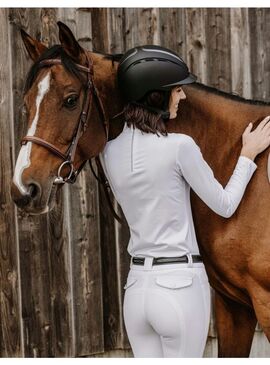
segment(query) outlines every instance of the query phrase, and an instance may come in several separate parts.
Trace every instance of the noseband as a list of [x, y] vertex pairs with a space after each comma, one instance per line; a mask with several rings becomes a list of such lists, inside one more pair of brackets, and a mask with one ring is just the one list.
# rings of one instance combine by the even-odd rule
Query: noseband
[[[69, 183], [73, 184], [86, 162], [85, 160], [77, 170], [74, 169], [74, 162], [77, 146], [80, 138], [86, 130], [88, 126], [88, 120], [91, 103], [93, 97], [100, 115], [106, 138], [106, 142], [108, 141], [109, 133], [109, 125], [104, 108], [93, 79], [93, 60], [85, 53], [87, 61], [87, 67], [83, 66], [79, 64], [75, 64], [78, 70], [87, 74], [87, 81], [82, 110], [71, 142], [65, 154], [60, 151], [57, 147], [41, 138], [33, 136], [26, 136], [22, 138], [21, 145], [25, 145], [29, 142], [32, 142], [41, 146], [42, 146], [63, 160], [58, 169], [57, 177], [54, 179], [53, 185]], [[102, 167], [99, 157], [97, 155], [96, 160], [97, 167], [99, 172], [100, 178], [96, 175], [93, 168], [90, 159], [89, 161], [92, 172], [96, 178], [102, 185], [111, 210], [115, 219], [122, 223], [121, 219], [114, 210], [109, 194], [110, 188], [108, 181]], [[50, 66], [62, 64], [61, 59], [48, 59], [40, 61], [40, 64], [46, 66]], [[64, 177], [61, 176], [61, 171], [66, 166], [68, 166], [70, 170], [68, 176]]]

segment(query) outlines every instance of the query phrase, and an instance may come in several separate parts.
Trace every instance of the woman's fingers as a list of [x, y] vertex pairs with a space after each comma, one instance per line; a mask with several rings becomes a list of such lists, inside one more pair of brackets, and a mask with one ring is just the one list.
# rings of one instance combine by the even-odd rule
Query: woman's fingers
[[259, 124], [256, 129], [259, 130], [261, 130], [266, 126], [270, 119], [270, 116], [268, 116], [264, 118]]
[[249, 134], [253, 126], [253, 124], [251, 123], [249, 123], [244, 132], [243, 135]]
[[265, 125], [263, 128], [265, 130], [269, 130], [270, 128], [270, 119]]

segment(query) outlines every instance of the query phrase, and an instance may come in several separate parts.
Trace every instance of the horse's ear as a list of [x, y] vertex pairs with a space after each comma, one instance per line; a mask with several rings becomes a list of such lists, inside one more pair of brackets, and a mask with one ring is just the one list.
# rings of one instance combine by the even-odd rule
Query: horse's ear
[[46, 51], [47, 49], [47, 47], [36, 39], [34, 39], [22, 29], [21, 30], [21, 36], [24, 43], [26, 49], [31, 59], [35, 62], [38, 60], [42, 53]]
[[79, 63], [83, 61], [84, 57], [84, 53], [83, 49], [79, 44], [75, 38], [71, 30], [63, 23], [59, 21], [58, 20], [57, 24], [59, 28], [59, 39], [61, 43], [62, 46], [67, 54], [75, 61]]

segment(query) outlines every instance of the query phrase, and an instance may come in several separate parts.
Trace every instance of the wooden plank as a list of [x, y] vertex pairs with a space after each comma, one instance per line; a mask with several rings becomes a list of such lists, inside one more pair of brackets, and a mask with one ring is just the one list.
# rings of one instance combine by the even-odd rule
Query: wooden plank
[[58, 33], [57, 20], [57, 12], [55, 8], [54, 9], [46, 8], [42, 8], [41, 11], [40, 20], [41, 18], [41, 31], [40, 38], [41, 42], [45, 44], [47, 47], [51, 47], [52, 45], [59, 44]]
[[109, 8], [107, 13], [108, 17], [108, 43], [109, 53], [113, 54], [118, 53], [124, 53], [125, 51], [124, 46], [124, 36], [123, 38], [124, 31], [125, 13], [125, 9], [123, 8]]
[[[94, 353], [104, 351], [103, 326], [103, 309], [101, 259], [99, 236], [99, 215], [98, 202], [97, 183], [90, 169], [87, 166], [81, 173], [76, 184], [70, 188], [70, 211], [72, 212], [71, 221], [72, 257], [74, 289], [76, 342], [76, 356], [88, 356]], [[79, 285], [74, 284], [79, 282]]]
[[[114, 223], [116, 246], [116, 261], [118, 278], [117, 283], [117, 290], [119, 310], [119, 335], [118, 348], [124, 349], [125, 348], [130, 348], [129, 342], [127, 336], [125, 329], [123, 317], [123, 307], [124, 287], [129, 269], [129, 265], [130, 259], [127, 250], [127, 246], [130, 236], [129, 229], [120, 207], [114, 198], [114, 206], [115, 210], [122, 218], [125, 224], [121, 225], [114, 219]], [[112, 53], [117, 53], [124, 52], [123, 47], [124, 46], [122, 34], [124, 21], [123, 17], [124, 15], [123, 9], [108, 9], [108, 32], [110, 36], [108, 40], [108, 47]], [[116, 30], [120, 28], [120, 32]]]
[[50, 280], [49, 292], [46, 294], [50, 300], [49, 305], [49, 322], [46, 323], [47, 330], [51, 329], [50, 339], [49, 337], [50, 345], [49, 346], [52, 356], [57, 357], [66, 357], [75, 356], [75, 342], [73, 326], [74, 326], [74, 318], [73, 303], [74, 299], [72, 281], [71, 274], [72, 276], [69, 230], [69, 208], [65, 201], [66, 191], [66, 187], [64, 187], [58, 197], [56, 206], [48, 215], [48, 241], [47, 245], [48, 255], [48, 272]]
[[78, 9], [77, 9], [75, 14], [76, 28], [76, 33], [77, 39], [82, 47], [87, 50], [92, 50], [92, 30], [91, 13], [91, 9], [87, 8], [80, 8]]
[[244, 8], [230, 8], [231, 26], [230, 30], [231, 32], [231, 51], [232, 73], [232, 91], [238, 95], [243, 96], [247, 98], [251, 98], [251, 65], [250, 61], [251, 57], [250, 52], [250, 41], [249, 26], [248, 9]]
[[250, 47], [251, 45], [250, 54], [252, 55], [251, 59], [252, 79], [252, 92], [253, 98], [263, 100], [269, 100], [270, 96], [270, 86], [269, 82], [270, 72], [269, 64], [270, 60], [270, 41], [269, 37], [270, 27], [270, 9], [265, 9], [261, 8], [257, 9], [251, 8], [253, 9], [249, 9], [250, 33]]
[[114, 219], [109, 209], [103, 189], [99, 186], [99, 199], [100, 221], [100, 234], [101, 254], [102, 266], [103, 288], [103, 310], [104, 332], [104, 349], [107, 351], [119, 348], [119, 343], [121, 344], [122, 335], [120, 321], [121, 312], [118, 294], [118, 270], [117, 263], [116, 244]]
[[[88, 165], [82, 171], [75, 185], [69, 187], [68, 200], [70, 220], [70, 227], [72, 258], [72, 276], [74, 284], [74, 300], [75, 332], [76, 343], [75, 356], [84, 356], [104, 351], [103, 338], [103, 315], [102, 292], [102, 283], [101, 260], [99, 236], [98, 194], [97, 183]], [[91, 18], [91, 13], [89, 9], [59, 9], [59, 17], [65, 23], [69, 22], [72, 26], [72, 30], [82, 46], [86, 49], [92, 49]], [[78, 281], [81, 285], [75, 285]]]
[[0, 48], [2, 51], [0, 63], [1, 97], [0, 95], [0, 203], [0, 357], [18, 357], [22, 356], [21, 331], [21, 323], [20, 319], [21, 315], [19, 280], [20, 276], [18, 264], [17, 228], [17, 224], [15, 216], [15, 207], [11, 199], [10, 193], [10, 189], [13, 172], [14, 159], [11, 147], [13, 145], [12, 136], [13, 132], [12, 121], [13, 115], [11, 107], [12, 101], [11, 79], [12, 79], [10, 52], [9, 28], [8, 19], [8, 9], [0, 9]]
[[[74, 320], [73, 301], [73, 295], [71, 261], [70, 234], [68, 205], [66, 203], [67, 191], [66, 187], [61, 189], [56, 200], [56, 205], [52, 211], [47, 214], [48, 236], [47, 234], [48, 244], [48, 271], [50, 280], [48, 296], [50, 300], [49, 307], [49, 322], [46, 327], [51, 329], [50, 343], [52, 354], [57, 357], [75, 356]], [[56, 43], [59, 44], [58, 35], [58, 28], [56, 23], [58, 14], [56, 9], [46, 9], [41, 9], [41, 40], [46, 42], [50, 47]], [[63, 161], [59, 160], [59, 165]]]
[[107, 18], [107, 10], [109, 9], [103, 8], [92, 8], [91, 10], [92, 28], [92, 38], [93, 50], [108, 52], [108, 39]]
[[[50, 286], [48, 294], [50, 301], [49, 313], [50, 317], [46, 329], [51, 328], [50, 346], [53, 356], [60, 357], [75, 356], [74, 320], [73, 301], [74, 300], [72, 282], [71, 255], [69, 231], [69, 216], [68, 211], [69, 207], [66, 203], [67, 191], [66, 187], [61, 190], [56, 200], [56, 205], [52, 211], [47, 215], [48, 233], [48, 265], [50, 281]], [[47, 8], [41, 10], [41, 40], [46, 42], [50, 46], [60, 42], [58, 41], [57, 10]], [[59, 165], [63, 162], [59, 160]]]
[[191, 70], [198, 78], [198, 82], [207, 83], [208, 77], [208, 69], [209, 65], [207, 63], [206, 35], [206, 25], [207, 9], [202, 9], [198, 8], [194, 9], [186, 9], [186, 45], [187, 55], [186, 59], [187, 63]]
[[[121, 347], [123, 334], [121, 323], [122, 323], [121, 310], [121, 301], [119, 297], [119, 286], [118, 247], [116, 237], [116, 232], [114, 220], [110, 211], [108, 205], [103, 189], [99, 186], [99, 201], [100, 223], [100, 240], [102, 265], [103, 287], [103, 312], [104, 334], [104, 347], [105, 351], [116, 349]], [[108, 19], [108, 9], [91, 9], [92, 19], [93, 50], [94, 49], [105, 52], [109, 52], [108, 31], [107, 25]], [[111, 193], [111, 199], [113, 199], [113, 195]]]
[[[159, 27], [158, 31], [160, 32], [160, 45], [173, 50], [181, 56], [186, 60], [186, 26], [185, 9], [179, 8], [178, 9], [174, 8], [159, 8]], [[172, 38], [172, 34], [174, 35]]]
[[206, 29], [207, 64], [208, 70], [207, 84], [225, 91], [231, 91], [231, 69], [230, 36], [230, 8], [211, 8], [207, 9], [206, 18], [206, 23], [208, 26]]
[[125, 349], [129, 349], [130, 347], [129, 341], [127, 335], [124, 323], [123, 314], [124, 286], [126, 282], [130, 264], [130, 257], [127, 251], [127, 247], [129, 240], [130, 236], [130, 232], [125, 218], [121, 208], [115, 200], [114, 207], [116, 212], [123, 220], [124, 224], [122, 225], [115, 220], [114, 222], [115, 226], [116, 236], [117, 252], [116, 250], [117, 256], [118, 278], [118, 288], [119, 308], [119, 312], [120, 316], [119, 320], [120, 332], [121, 338], [120, 336], [118, 348]]
[[138, 45], [153, 44], [160, 44], [160, 40], [159, 33], [158, 29], [160, 28], [159, 21], [159, 14], [157, 8], [129, 8], [125, 10], [125, 20], [123, 30], [124, 38], [125, 50], [127, 50]]

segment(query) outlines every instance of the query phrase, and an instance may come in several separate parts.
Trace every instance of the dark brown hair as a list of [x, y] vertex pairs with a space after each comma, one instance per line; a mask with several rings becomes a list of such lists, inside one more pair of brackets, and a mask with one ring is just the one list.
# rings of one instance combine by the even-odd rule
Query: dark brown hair
[[[164, 136], [167, 136], [166, 122], [164, 120], [161, 116], [161, 113], [155, 112], [150, 111], [143, 106], [131, 103], [127, 103], [124, 108], [124, 117], [128, 127], [132, 127], [137, 128], [146, 133], [153, 133], [159, 135], [159, 133]], [[165, 98], [165, 93], [161, 91], [152, 91], [147, 94], [140, 102], [152, 107], [158, 108], [162, 108]]]

